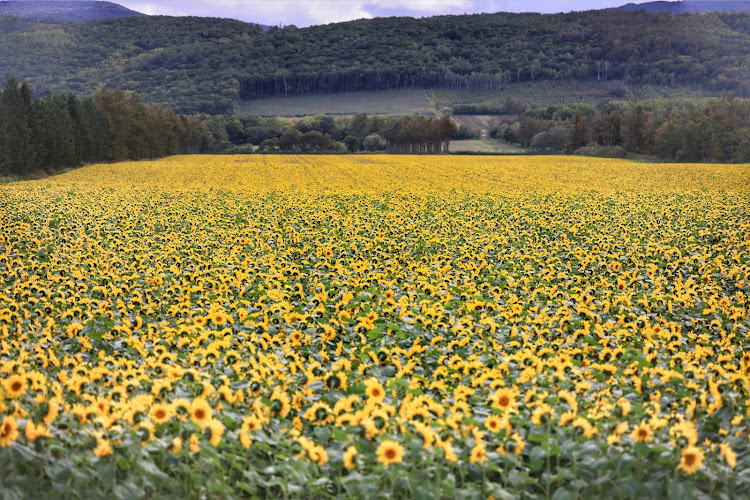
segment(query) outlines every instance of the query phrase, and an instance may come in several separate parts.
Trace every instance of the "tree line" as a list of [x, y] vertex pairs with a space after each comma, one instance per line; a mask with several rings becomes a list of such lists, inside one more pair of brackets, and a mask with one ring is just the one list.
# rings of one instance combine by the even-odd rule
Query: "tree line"
[[10, 78], [0, 93], [0, 177], [14, 176], [23, 177], [39, 171], [51, 171], [92, 162], [155, 158], [178, 153], [199, 152], [208, 146], [210, 135], [203, 121], [196, 117], [176, 115], [169, 109], [143, 103], [136, 94], [123, 92], [120, 88], [110, 91], [102, 88], [91, 98], [80, 99], [71, 93], [47, 93], [43, 98], [33, 99], [29, 83], [20, 84], [15, 78]]
[[750, 100], [737, 98], [733, 93], [724, 98], [708, 99], [687, 102], [671, 100], [642, 103], [614, 101], [597, 108], [590, 105], [570, 106], [547, 106], [526, 110], [521, 116], [511, 120], [496, 119], [489, 135], [542, 152], [591, 154], [605, 156], [648, 155], [668, 160], [692, 162], [708, 161], [723, 162], [750, 162]]

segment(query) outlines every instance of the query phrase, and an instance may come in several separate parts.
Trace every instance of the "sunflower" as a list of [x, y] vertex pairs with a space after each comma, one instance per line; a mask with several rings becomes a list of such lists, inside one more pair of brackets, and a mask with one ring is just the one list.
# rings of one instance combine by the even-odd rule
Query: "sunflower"
[[689, 446], [681, 451], [681, 457], [678, 468], [683, 470], [686, 474], [690, 475], [696, 472], [701, 467], [704, 458], [704, 454], [700, 448], [693, 446]]
[[515, 395], [511, 389], [505, 388], [499, 388], [495, 393], [492, 398], [492, 407], [505, 411], [507, 411], [513, 407], [515, 403]]
[[722, 443], [719, 445], [720, 451], [720, 455], [724, 457], [725, 460], [730, 467], [734, 469], [736, 466], [736, 460], [737, 460], [735, 452], [732, 450], [730, 445], [726, 443]]
[[370, 402], [375, 403], [380, 403], [384, 400], [385, 396], [385, 391], [382, 386], [382, 385], [378, 380], [374, 378], [370, 378], [364, 382], [366, 388], [365, 393], [370, 401]]
[[239, 438], [240, 442], [245, 449], [252, 447], [252, 439], [249, 430], [243, 425], [240, 431]]
[[182, 450], [182, 439], [178, 436], [179, 437], [175, 437], [172, 441], [172, 447], [171, 451], [176, 454], [181, 452]]
[[353, 446], [349, 446], [346, 450], [343, 455], [343, 462], [346, 469], [352, 470], [356, 468], [356, 460], [355, 458], [357, 454], [357, 449]]
[[11, 445], [18, 437], [18, 424], [15, 419], [11, 416], [6, 416], [0, 426], [0, 447], [6, 447]]
[[243, 419], [242, 428], [247, 430], [248, 432], [252, 432], [258, 430], [262, 427], [262, 423], [257, 416], [253, 415], [249, 415]]
[[57, 417], [59, 413], [59, 409], [60, 403], [57, 398], [52, 398], [48, 404], [48, 408], [47, 412], [43, 418], [44, 424], [50, 425]]
[[199, 434], [193, 433], [190, 437], [189, 445], [190, 447], [190, 451], [193, 453], [199, 453], [200, 451], [200, 439], [198, 435]]
[[206, 400], [202, 398], [197, 398], [191, 403], [189, 411], [192, 421], [204, 429], [209, 423], [212, 417], [212, 408]]
[[12, 399], [20, 398], [25, 392], [27, 383], [26, 378], [22, 375], [12, 375], [6, 379], [3, 384], [7, 398]]
[[572, 427], [579, 429], [584, 437], [589, 438], [596, 434], [596, 427], [591, 424], [588, 420], [582, 417], [578, 417], [572, 421]]
[[386, 466], [402, 462], [404, 454], [404, 448], [399, 443], [392, 440], [383, 440], [376, 451], [379, 462]]
[[472, 463], [483, 462], [487, 460], [486, 449], [485, 445], [479, 442], [472, 448], [470, 455], [470, 462]]
[[484, 421], [484, 425], [488, 431], [497, 433], [501, 431], [504, 427], [503, 423], [503, 419], [496, 415], [489, 415]]
[[26, 438], [29, 442], [33, 442], [40, 437], [51, 437], [51, 434], [47, 426], [43, 424], [36, 424], [31, 420], [27, 420], [27, 422], [24, 430], [24, 434]]
[[222, 325], [227, 321], [227, 317], [224, 313], [220, 312], [214, 312], [211, 316], [211, 321], [216, 325]]
[[150, 413], [150, 417], [153, 423], [157, 425], [165, 423], [169, 421], [173, 415], [173, 411], [170, 405], [158, 403], [151, 407]]
[[100, 458], [111, 455], [113, 451], [109, 440], [99, 439], [96, 447], [94, 450], [95, 455]]
[[224, 433], [225, 429], [224, 425], [217, 419], [211, 418], [207, 426], [210, 430], [210, 437], [209, 441], [212, 446], [218, 446]]
[[539, 426], [545, 425], [548, 420], [554, 416], [554, 409], [546, 403], [542, 403], [542, 404], [536, 407], [532, 413], [531, 418], [532, 424]]
[[646, 422], [642, 422], [637, 425], [631, 434], [631, 438], [636, 442], [645, 443], [651, 442], [653, 438], [653, 432], [650, 426]]

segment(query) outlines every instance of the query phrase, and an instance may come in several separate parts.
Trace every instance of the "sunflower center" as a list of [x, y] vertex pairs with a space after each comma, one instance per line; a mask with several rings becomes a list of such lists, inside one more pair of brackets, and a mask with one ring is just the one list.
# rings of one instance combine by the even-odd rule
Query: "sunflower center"
[[196, 410], [194, 414], [197, 419], [201, 420], [205, 418], [205, 410], [199, 408], [199, 409]]
[[508, 396], [507, 395], [503, 395], [499, 397], [498, 401], [499, 405], [504, 407], [509, 405], [509, 403], [510, 401]]
[[685, 461], [686, 465], [691, 466], [695, 463], [696, 459], [696, 457], [694, 454], [690, 453], [685, 455]]
[[390, 448], [385, 451], [385, 457], [390, 460], [394, 459], [396, 456], [396, 450], [392, 448]]
[[375, 388], [371, 390], [373, 396], [376, 397], [380, 396], [380, 390], [376, 388]]
[[14, 381], [11, 385], [11, 389], [13, 392], [17, 392], [21, 390], [22, 388], [22, 383], [19, 381]]
[[155, 412], [155, 417], [156, 415], [157, 419], [162, 419], [166, 416], [166, 412], [162, 409], [160, 409]]
[[648, 436], [648, 431], [645, 429], [639, 429], [638, 432], [638, 436], [642, 438], [644, 438]]

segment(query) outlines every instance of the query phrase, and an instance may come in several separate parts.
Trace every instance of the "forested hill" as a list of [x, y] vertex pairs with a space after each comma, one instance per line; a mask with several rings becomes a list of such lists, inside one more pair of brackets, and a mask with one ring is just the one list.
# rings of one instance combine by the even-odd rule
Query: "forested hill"
[[145, 16], [144, 14], [128, 9], [115, 3], [103, 1], [73, 1], [9, 0], [0, 2], [0, 16], [14, 16], [26, 19], [65, 21], [86, 21], [113, 18]]
[[698, 85], [722, 92], [733, 90], [742, 96], [750, 96], [750, 13], [658, 14], [639, 11], [609, 10], [550, 15], [532, 14], [490, 14], [417, 19], [402, 17], [371, 19], [299, 29], [292, 26], [264, 31], [257, 25], [216, 18], [137, 17], [77, 23], [20, 25], [17, 19], [0, 17], [0, 81], [12, 75], [31, 83], [35, 96], [50, 90], [69, 90], [90, 95], [101, 83], [137, 91], [147, 102], [171, 105], [179, 112], [231, 113], [240, 100], [271, 96], [412, 87], [441, 87], [491, 89], [521, 81], [564, 80], [598, 81], [620, 79], [633, 84]]
[[718, 0], [702, 1], [657, 1], [641, 3], [640, 4], [630, 3], [620, 7], [617, 9], [632, 10], [644, 10], [650, 12], [664, 12], [676, 14], [683, 13], [700, 13], [712, 11], [735, 12], [750, 12], [750, 1], [727, 0], [729, 1]]

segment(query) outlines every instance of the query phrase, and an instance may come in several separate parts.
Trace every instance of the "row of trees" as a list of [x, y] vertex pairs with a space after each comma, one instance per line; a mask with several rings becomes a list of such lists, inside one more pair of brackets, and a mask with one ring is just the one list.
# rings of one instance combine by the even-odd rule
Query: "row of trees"
[[[652, 155], [664, 159], [682, 161], [750, 162], [750, 100], [743, 100], [731, 95], [726, 98], [701, 101], [697, 104], [682, 104], [663, 107], [640, 104], [624, 106], [612, 105], [597, 109], [591, 106], [582, 106], [569, 112], [564, 107], [551, 112], [549, 108], [529, 110], [515, 123], [496, 123], [489, 134], [539, 151], [613, 155], [623, 156], [629, 153]], [[538, 118], [551, 113], [552, 117]]]
[[261, 152], [340, 152], [345, 149], [350, 152], [386, 150], [391, 153], [428, 154], [448, 152], [451, 139], [463, 137], [458, 133], [473, 136], [473, 131], [459, 128], [448, 114], [438, 118], [419, 115], [399, 117], [370, 116], [361, 113], [355, 116], [335, 119], [329, 116], [319, 115], [294, 120], [251, 116], [232, 117], [226, 123], [227, 137], [234, 146], [239, 147], [247, 143], [260, 144]]
[[71, 93], [46, 94], [43, 98], [33, 100], [29, 85], [10, 78], [0, 93], [0, 176], [26, 176], [37, 171], [52, 171], [65, 167], [80, 165], [84, 163], [114, 160], [153, 158], [179, 153], [193, 153], [208, 149], [211, 137], [203, 119], [176, 115], [171, 110], [143, 104], [136, 95], [118, 89], [111, 91], [100, 89], [93, 97], [81, 100]]

